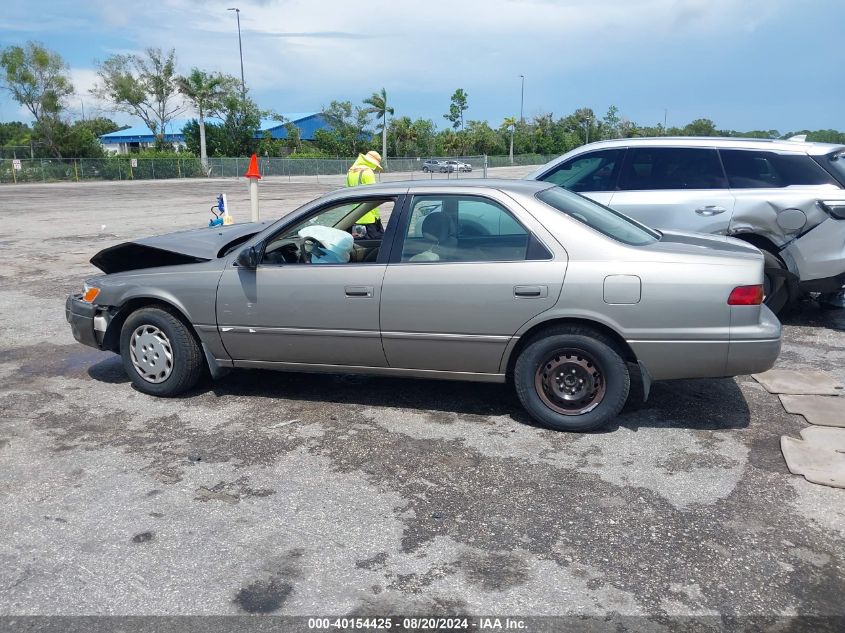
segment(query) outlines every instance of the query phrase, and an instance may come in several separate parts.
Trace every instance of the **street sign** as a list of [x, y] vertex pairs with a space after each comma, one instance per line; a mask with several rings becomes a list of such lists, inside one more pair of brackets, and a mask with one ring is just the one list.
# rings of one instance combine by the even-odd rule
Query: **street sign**
[[21, 160], [19, 159], [13, 159], [13, 168], [18, 171], [22, 170]]
[[137, 168], [138, 164], [138, 162], [137, 158], [132, 158], [130, 162], [132, 168]]

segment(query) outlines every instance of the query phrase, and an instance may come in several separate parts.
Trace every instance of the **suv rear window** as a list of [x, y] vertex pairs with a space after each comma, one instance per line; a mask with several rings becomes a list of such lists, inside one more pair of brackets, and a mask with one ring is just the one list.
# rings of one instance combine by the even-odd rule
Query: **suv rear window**
[[568, 191], [559, 187], [553, 187], [537, 193], [536, 198], [557, 210], [573, 218], [599, 232], [622, 243], [635, 246], [642, 246], [656, 242], [660, 239], [660, 234], [620, 213], [577, 194]]
[[644, 147], [628, 149], [619, 181], [619, 190], [694, 190], [727, 188], [727, 182], [715, 149], [693, 148], [659, 148]]
[[810, 185], [837, 184], [834, 179], [807, 154], [799, 153], [782, 153], [770, 151], [750, 150], [731, 150], [721, 149], [720, 153], [731, 188], [781, 188], [796, 185]]

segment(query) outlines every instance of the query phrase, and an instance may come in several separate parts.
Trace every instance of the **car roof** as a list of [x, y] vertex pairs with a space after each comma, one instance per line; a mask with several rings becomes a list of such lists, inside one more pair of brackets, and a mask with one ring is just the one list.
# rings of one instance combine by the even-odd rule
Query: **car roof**
[[579, 152], [587, 148], [592, 149], [626, 147], [656, 146], [733, 148], [740, 149], [757, 149], [775, 151], [789, 151], [802, 152], [814, 155], [821, 155], [845, 149], [845, 145], [795, 140], [766, 139], [729, 137], [640, 137], [636, 138], [624, 138], [595, 142], [578, 148]]
[[374, 184], [352, 189], [346, 188], [338, 189], [326, 195], [340, 197], [344, 194], [360, 193], [364, 195], [395, 195], [404, 193], [409, 190], [413, 192], [424, 192], [428, 190], [446, 191], [450, 193], [459, 193], [465, 190], [489, 189], [524, 195], [533, 195], [538, 192], [556, 186], [552, 183], [540, 181], [497, 178], [475, 178], [445, 179], [439, 178], [428, 180], [407, 180]]

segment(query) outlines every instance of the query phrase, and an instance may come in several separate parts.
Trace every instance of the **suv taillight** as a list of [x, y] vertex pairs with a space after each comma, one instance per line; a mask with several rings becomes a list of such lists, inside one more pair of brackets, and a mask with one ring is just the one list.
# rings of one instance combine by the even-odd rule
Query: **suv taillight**
[[728, 305], [759, 305], [763, 302], [764, 295], [763, 284], [758, 285], [740, 286], [733, 289], [730, 294], [728, 300]]

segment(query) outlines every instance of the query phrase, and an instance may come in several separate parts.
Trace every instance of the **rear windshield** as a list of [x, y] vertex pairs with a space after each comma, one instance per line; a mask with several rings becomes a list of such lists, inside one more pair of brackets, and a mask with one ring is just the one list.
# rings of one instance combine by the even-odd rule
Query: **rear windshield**
[[841, 186], [845, 186], [845, 151], [839, 151], [828, 155], [815, 157], [822, 165], [824, 167], [836, 177]]
[[659, 233], [643, 225], [620, 213], [577, 194], [558, 187], [553, 187], [535, 194], [538, 199], [548, 205], [611, 238], [628, 245], [641, 246], [653, 243], [661, 238]]

